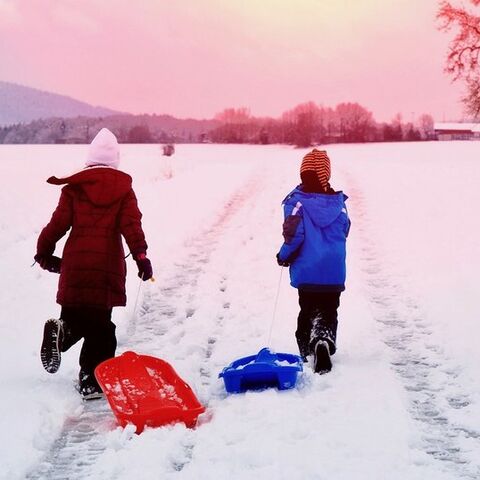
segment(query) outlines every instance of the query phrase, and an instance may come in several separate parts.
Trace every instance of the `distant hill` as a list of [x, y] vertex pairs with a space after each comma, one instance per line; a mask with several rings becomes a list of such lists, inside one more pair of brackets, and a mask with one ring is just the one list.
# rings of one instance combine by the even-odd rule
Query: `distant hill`
[[36, 119], [55, 117], [68, 118], [80, 116], [91, 117], [98, 117], [107, 116], [120, 113], [107, 108], [97, 106], [93, 106], [87, 103], [76, 100], [67, 96], [56, 94], [12, 83], [0, 81], [0, 126], [5, 126], [20, 123], [28, 123]]

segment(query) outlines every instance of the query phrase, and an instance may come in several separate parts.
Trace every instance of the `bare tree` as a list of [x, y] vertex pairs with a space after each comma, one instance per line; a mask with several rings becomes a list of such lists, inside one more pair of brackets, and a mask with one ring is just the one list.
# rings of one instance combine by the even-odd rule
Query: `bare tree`
[[[462, 99], [466, 107], [468, 113], [472, 115], [476, 118], [480, 115], [480, 71], [479, 67], [480, 45], [480, 11], [473, 12], [462, 4], [459, 8], [445, 0], [440, 3], [440, 7], [437, 16], [442, 23], [439, 28], [444, 31], [456, 30], [457, 32], [450, 45], [447, 57], [445, 70], [452, 76], [454, 81], [461, 80], [465, 81], [467, 88], [467, 93]], [[480, 0], [468, 0], [473, 8], [480, 6]]]
[[242, 107], [237, 109], [233, 108], [227, 108], [220, 112], [215, 115], [215, 119], [220, 121], [226, 124], [245, 124], [249, 122], [251, 118], [250, 111], [247, 107]]
[[364, 142], [368, 140], [374, 126], [373, 114], [357, 103], [340, 103], [335, 110], [339, 124], [339, 128], [343, 141], [350, 142]]
[[420, 132], [423, 139], [427, 139], [431, 137], [433, 135], [434, 129], [434, 121], [433, 117], [429, 114], [423, 114], [419, 117], [418, 121]]
[[321, 119], [321, 109], [312, 101], [296, 105], [293, 109], [283, 113], [282, 117], [282, 121], [286, 127], [286, 138], [289, 143], [292, 143], [300, 147], [307, 147], [321, 139], [318, 131]]
[[220, 126], [211, 132], [211, 136], [214, 141], [225, 143], [244, 143], [250, 141], [255, 129], [255, 119], [251, 116], [250, 111], [247, 107], [242, 107], [237, 109], [233, 108], [228, 108], [219, 113], [214, 118], [222, 123]]

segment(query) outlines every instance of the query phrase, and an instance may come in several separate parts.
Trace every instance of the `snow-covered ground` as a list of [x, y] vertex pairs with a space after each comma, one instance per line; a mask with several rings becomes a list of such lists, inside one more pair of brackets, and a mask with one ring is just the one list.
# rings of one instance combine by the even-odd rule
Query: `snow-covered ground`
[[61, 370], [54, 376], [43, 371], [38, 354], [44, 319], [58, 316], [59, 308], [54, 302], [57, 277], [31, 265], [38, 234], [56, 205], [60, 189], [43, 182], [51, 174], [59, 176], [82, 168], [85, 146], [0, 146], [0, 272], [0, 376], [1, 384], [0, 415], [1, 479], [248, 479], [265, 478], [311, 480], [479, 479], [480, 473], [480, 365], [477, 270], [480, 264], [480, 217], [476, 209], [480, 201], [479, 143], [440, 143], [341, 145], [328, 147], [333, 169], [332, 186], [349, 194], [348, 206], [353, 225], [348, 244], [348, 284], [341, 300], [338, 349], [332, 373], [319, 377], [306, 368], [294, 390], [227, 395], [217, 374], [234, 359], [255, 353], [268, 342], [278, 284], [281, 292], [269, 344], [277, 351], [296, 353], [294, 333], [298, 309], [296, 293], [274, 260], [281, 241], [281, 200], [297, 183], [300, 160], [306, 151], [277, 146], [180, 145], [172, 158], [163, 157], [158, 146], [122, 146], [122, 169], [133, 176], [157, 281], [142, 283], [137, 311], [133, 311], [139, 285], [133, 260], [129, 259], [128, 307], [114, 310], [120, 352], [130, 350], [165, 358], [192, 387], [208, 410], [194, 431], [180, 424], [134, 434], [132, 428], [120, 429], [103, 401], [82, 403], [72, 384], [77, 374], [78, 346], [63, 355]]

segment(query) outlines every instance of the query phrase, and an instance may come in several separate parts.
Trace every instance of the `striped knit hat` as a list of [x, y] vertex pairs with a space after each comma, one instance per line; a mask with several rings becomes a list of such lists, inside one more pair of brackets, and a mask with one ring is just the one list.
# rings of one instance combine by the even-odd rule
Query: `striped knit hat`
[[321, 186], [325, 190], [327, 190], [329, 186], [329, 180], [331, 175], [331, 171], [330, 160], [328, 156], [326, 151], [314, 149], [305, 155], [302, 161], [300, 170], [300, 174], [307, 171], [312, 171], [316, 173]]

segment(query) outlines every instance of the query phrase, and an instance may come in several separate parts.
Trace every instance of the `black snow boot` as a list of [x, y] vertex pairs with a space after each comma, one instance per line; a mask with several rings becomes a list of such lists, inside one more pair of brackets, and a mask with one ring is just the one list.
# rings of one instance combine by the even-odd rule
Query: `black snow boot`
[[328, 342], [324, 339], [320, 339], [316, 344], [314, 350], [314, 372], [321, 374], [331, 371], [332, 367], [332, 362], [330, 356], [330, 351]]
[[79, 378], [78, 391], [82, 396], [84, 400], [91, 400], [101, 398], [103, 398], [103, 392], [96, 379], [94, 375], [81, 370], [79, 374]]
[[299, 353], [303, 361], [303, 362], [307, 362], [307, 358], [311, 353], [308, 344], [303, 344], [303, 343], [298, 345], [299, 349]]
[[44, 328], [43, 340], [40, 353], [42, 364], [45, 369], [48, 373], [56, 373], [60, 367], [61, 359], [61, 353], [63, 338], [64, 337], [63, 324], [62, 320], [56, 319], [50, 319], [46, 321]]

